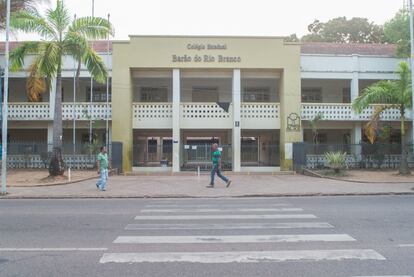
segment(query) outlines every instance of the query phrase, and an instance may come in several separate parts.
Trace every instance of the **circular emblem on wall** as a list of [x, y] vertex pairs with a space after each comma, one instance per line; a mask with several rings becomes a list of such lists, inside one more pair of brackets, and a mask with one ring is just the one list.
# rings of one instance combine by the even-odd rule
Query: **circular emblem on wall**
[[287, 131], [300, 131], [301, 124], [301, 120], [300, 116], [296, 113], [291, 113], [287, 118]]

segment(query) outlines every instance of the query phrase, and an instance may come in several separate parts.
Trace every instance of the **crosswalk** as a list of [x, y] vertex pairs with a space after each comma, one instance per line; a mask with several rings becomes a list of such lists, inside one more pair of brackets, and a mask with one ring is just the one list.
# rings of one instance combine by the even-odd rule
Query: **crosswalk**
[[[211, 264], [244, 263], [295, 262], [305, 261], [309, 262], [346, 261], [385, 261], [387, 258], [373, 249], [358, 248], [357, 239], [347, 234], [336, 232], [334, 225], [319, 219], [316, 215], [306, 212], [302, 207], [293, 207], [287, 203], [255, 203], [243, 200], [226, 202], [222, 200], [217, 202], [198, 204], [184, 202], [164, 202], [159, 200], [147, 205], [135, 217], [134, 222], [127, 225], [124, 229], [123, 234], [115, 238], [113, 242], [113, 248], [118, 251], [109, 251], [101, 256], [100, 264], [115, 263], [127, 263], [131, 264], [148, 263], [188, 263]], [[169, 251], [149, 251], [148, 246], [164, 246]], [[119, 251], [124, 244], [128, 246], [126, 251]], [[210, 246], [204, 251], [200, 251], [205, 246]], [[234, 245], [241, 246], [232, 249]]]

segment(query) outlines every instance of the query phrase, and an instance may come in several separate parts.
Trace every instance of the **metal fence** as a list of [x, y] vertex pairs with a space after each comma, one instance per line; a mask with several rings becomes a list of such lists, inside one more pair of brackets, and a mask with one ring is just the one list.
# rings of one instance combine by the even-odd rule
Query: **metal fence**
[[263, 167], [280, 166], [280, 145], [277, 143], [267, 143], [257, 144], [259, 143], [251, 144], [244, 144], [242, 141], [241, 148], [241, 166], [248, 167]]
[[137, 144], [133, 146], [133, 166], [146, 167], [170, 167], [172, 164], [172, 144], [154, 145], [142, 143], [143, 144]]
[[[188, 171], [197, 170], [199, 166], [199, 169], [205, 171], [211, 169], [212, 163], [212, 143], [199, 143], [195, 144], [189, 143], [182, 146], [181, 152], [182, 150], [181, 170]], [[225, 145], [220, 145], [219, 148], [222, 154], [221, 158], [222, 166], [223, 170], [232, 170], [232, 146], [228, 144]]]
[[[348, 168], [354, 168], [358, 169], [367, 168], [390, 168], [394, 169], [399, 167], [401, 159], [401, 144], [382, 144], [378, 143], [374, 144], [365, 143], [361, 144], [318, 144], [294, 143], [293, 156], [295, 169], [306, 168], [312, 169], [329, 167], [325, 155], [327, 152], [339, 152], [346, 153], [346, 164]], [[413, 145], [407, 145], [406, 150], [409, 166], [414, 167]]]
[[[45, 143], [35, 142], [10, 142], [7, 146], [7, 163], [9, 168], [48, 168], [53, 149], [53, 145]], [[62, 149], [62, 155], [66, 167], [77, 169], [90, 169], [96, 167], [96, 157], [99, 152], [99, 150], [102, 145], [98, 144], [63, 144]], [[108, 152], [110, 154], [111, 147], [109, 147]]]

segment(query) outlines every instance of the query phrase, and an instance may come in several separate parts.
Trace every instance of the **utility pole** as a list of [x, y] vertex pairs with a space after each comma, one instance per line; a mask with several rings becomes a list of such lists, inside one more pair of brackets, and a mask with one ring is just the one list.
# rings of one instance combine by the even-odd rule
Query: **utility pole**
[[[74, 57], [73, 66], [73, 109], [73, 133], [73, 139], [72, 137], [73, 143], [73, 159], [75, 158], [76, 152], [76, 119], [77, 115], [76, 110], [76, 89], [77, 85], [76, 81], [77, 73], [76, 64], [76, 60]], [[74, 20], [76, 20], [76, 15], [75, 13]]]
[[8, 100], [9, 78], [9, 44], [10, 22], [10, 0], [6, 0], [6, 24], [5, 47], [5, 63], [4, 86], [4, 94], [2, 118], [3, 118], [2, 123], [2, 172], [1, 181], [2, 179], [1, 192], [3, 195], [7, 193], [7, 149], [8, 119]]
[[[89, 113], [90, 120], [89, 121], [89, 147], [91, 147], [92, 143], [93, 122], [92, 116], [93, 94], [93, 77], [91, 74], [90, 85], [90, 98]], [[94, 0], [92, 0], [92, 17], [94, 17]], [[92, 48], [94, 47], [93, 40], [92, 42]]]
[[[106, 146], [108, 152], [109, 150], [109, 84], [110, 80], [109, 71], [107, 76], [106, 91], [106, 139]], [[108, 33], [107, 44], [107, 60], [106, 58], [108, 69], [109, 67], [110, 58], [109, 60], [110, 49], [110, 33]], [[108, 22], [110, 22], [110, 14], [108, 14]], [[110, 152], [109, 155], [111, 154]]]
[[[410, 22], [410, 37], [411, 53], [410, 57], [411, 69], [412, 83], [414, 79], [414, 47], [413, 18], [413, 9], [412, 0], [409, 0], [409, 4]], [[411, 132], [412, 130], [411, 144], [413, 144], [414, 138], [414, 107], [412, 107], [412, 125]], [[414, 86], [412, 86], [412, 102], [414, 105]]]

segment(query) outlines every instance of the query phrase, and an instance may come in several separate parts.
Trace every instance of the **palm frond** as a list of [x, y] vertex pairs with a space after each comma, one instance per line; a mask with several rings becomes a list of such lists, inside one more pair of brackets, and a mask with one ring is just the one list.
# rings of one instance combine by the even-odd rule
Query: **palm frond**
[[74, 57], [77, 59], [75, 60], [81, 60], [83, 54], [86, 50], [87, 49], [89, 44], [86, 38], [80, 34], [75, 32], [69, 31], [66, 35], [63, 42], [63, 47], [64, 53]]
[[44, 47], [40, 50], [34, 63], [37, 65], [37, 71], [39, 75], [51, 79], [55, 77], [59, 67], [61, 66], [62, 58], [62, 52], [60, 47], [57, 42], [49, 42], [44, 44]]
[[100, 56], [89, 46], [85, 49], [85, 51], [82, 57], [82, 61], [95, 80], [100, 83], [105, 83], [107, 78], [108, 73], [105, 64]]
[[22, 69], [24, 65], [24, 59], [29, 55], [33, 55], [37, 54], [39, 50], [42, 46], [43, 42], [35, 41], [28, 41], [22, 43], [10, 53], [11, 69], [13, 71], [18, 71]]
[[37, 71], [37, 65], [33, 63], [30, 67], [29, 71], [30, 71], [29, 77], [26, 84], [26, 89], [29, 102], [39, 102], [41, 99], [41, 95], [46, 91], [47, 87], [46, 82], [44, 77], [40, 76], [38, 72]]
[[[50, 2], [47, 0], [12, 0], [10, 4], [11, 12], [12, 16], [16, 12], [25, 10], [26, 11], [35, 11], [36, 9], [37, 4], [41, 3], [42, 2]], [[4, 29], [5, 27], [6, 15], [6, 1], [4, 0], [0, 0], [0, 29]]]
[[10, 21], [12, 29], [16, 29], [27, 33], [31, 33], [33, 32], [38, 34], [46, 39], [57, 39], [57, 34], [53, 27], [35, 10], [24, 10], [14, 13]]
[[86, 38], [95, 40], [96, 39], [103, 39], [107, 38], [109, 34], [113, 36], [114, 32], [113, 27], [109, 21], [105, 19], [97, 17], [83, 17], [81, 18], [75, 19], [69, 29], [69, 32], [77, 33]]
[[58, 34], [58, 40], [61, 40], [64, 32], [69, 26], [71, 21], [71, 17], [69, 16], [69, 12], [67, 8], [63, 4], [62, 0], [57, 0], [56, 8], [54, 9], [48, 9], [46, 12], [46, 17], [49, 22], [54, 28]]
[[365, 129], [365, 133], [367, 137], [371, 144], [373, 144], [376, 140], [379, 123], [381, 113], [387, 109], [391, 108], [390, 107], [389, 105], [377, 105], [379, 106], [375, 106], [374, 111], [369, 122], [366, 124]]
[[401, 104], [402, 100], [398, 93], [398, 89], [394, 81], [380, 81], [368, 87], [363, 90], [361, 95], [356, 98], [353, 103], [353, 109], [360, 113], [370, 105], [373, 104]]

